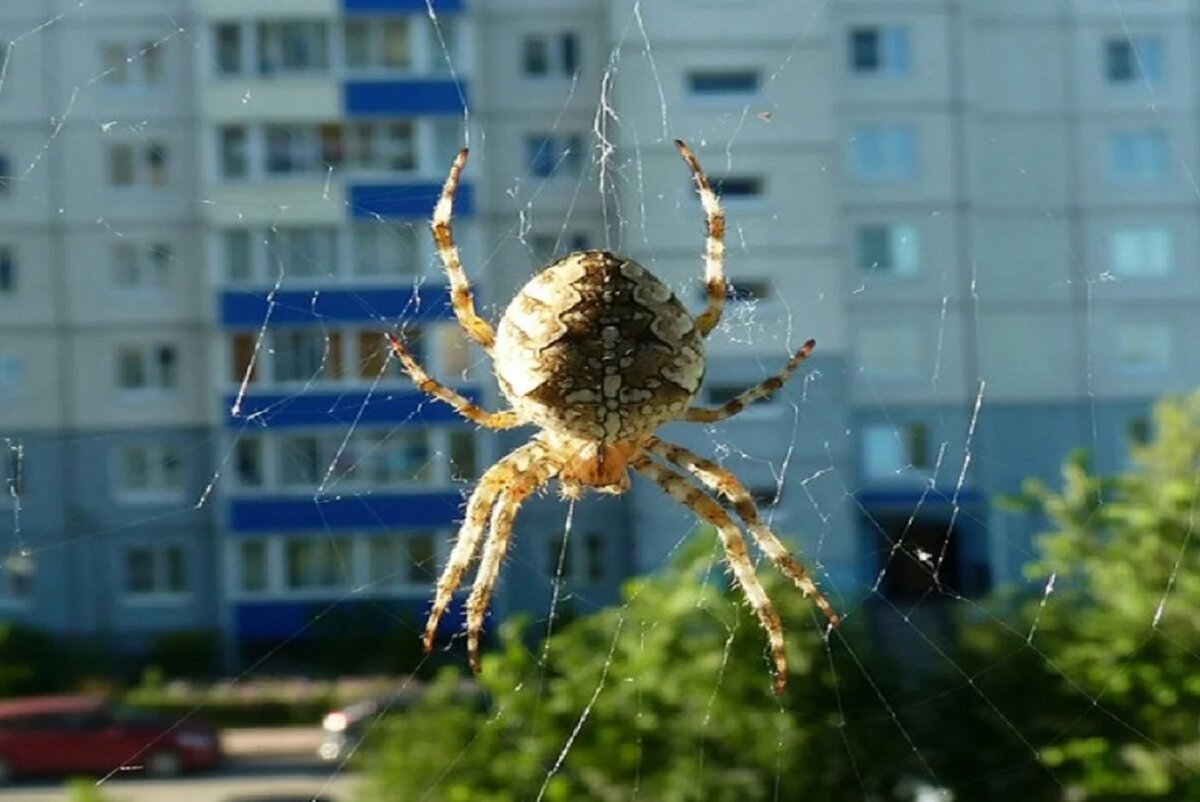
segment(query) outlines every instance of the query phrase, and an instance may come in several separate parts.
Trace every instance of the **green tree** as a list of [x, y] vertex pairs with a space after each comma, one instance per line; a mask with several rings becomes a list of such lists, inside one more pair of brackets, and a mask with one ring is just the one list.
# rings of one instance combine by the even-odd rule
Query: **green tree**
[[1026, 482], [1023, 503], [1046, 516], [1051, 529], [1038, 540], [1042, 557], [1026, 569], [1031, 578], [1055, 585], [1045, 604], [1031, 602], [1025, 613], [1029, 625], [1037, 624], [1034, 643], [1043, 655], [1058, 702], [1072, 699], [1077, 715], [1057, 723], [1058, 734], [1041, 749], [1041, 759], [1061, 780], [1077, 787], [1089, 799], [1200, 799], [1200, 533], [1200, 397], [1199, 392], [1187, 398], [1165, 400], [1155, 408], [1155, 438], [1135, 450], [1132, 469], [1111, 478], [1095, 475], [1085, 454], [1076, 454], [1064, 466], [1062, 491], [1054, 491], [1037, 481]]
[[[466, 704], [455, 690], [458, 676], [449, 672], [420, 704], [387, 722], [386, 734], [368, 754], [366, 798], [490, 802], [542, 798], [546, 800], [628, 800], [632, 795], [661, 802], [792, 799], [890, 798], [912, 755], [856, 663], [874, 659], [861, 650], [853, 653], [822, 643], [819, 616], [792, 586], [770, 578], [767, 587], [789, 627], [789, 689], [782, 698], [775, 696], [762, 633], [740, 597], [711, 572], [712, 556], [700, 553], [657, 575], [628, 583], [622, 605], [573, 621], [542, 646], [529, 649], [520, 624], [505, 626], [501, 648], [486, 657], [481, 679], [488, 704]], [[858, 718], [843, 714], [845, 704], [870, 713]]]

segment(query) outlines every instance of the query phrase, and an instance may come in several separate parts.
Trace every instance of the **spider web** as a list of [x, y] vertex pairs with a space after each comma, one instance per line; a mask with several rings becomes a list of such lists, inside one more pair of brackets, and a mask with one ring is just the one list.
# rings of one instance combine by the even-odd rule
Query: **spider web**
[[[951, 672], [958, 686], [925, 688], [925, 697], [897, 700], [863, 655], [872, 645], [838, 629], [824, 636], [821, 648], [835, 678], [835, 707], [846, 708], [839, 686], [862, 680], [873, 696], [878, 724], [911, 749], [916, 765], [911, 796], [922, 800], [971, 798], [971, 788], [956, 789], [931, 766], [933, 749], [909, 723], [921, 699], [956, 693], [1011, 735], [1011, 750], [997, 762], [997, 772], [1038, 765], [1043, 744], [1006, 714], [1010, 701], [985, 691], [982, 672], [960, 663], [946, 645], [931, 603], [967, 610], [976, 628], [1022, 641], [1024, 650], [1049, 663], [1038, 642], [1039, 615], [1028, 629], [975, 594], [942, 582], [962, 555], [958, 541], [966, 530], [986, 532], [987, 591], [1020, 580], [1017, 566], [1036, 556], [1026, 533], [1010, 533], [973, 498], [990, 474], [1044, 474], [1043, 461], [985, 446], [988, 412], [1003, 405], [1004, 379], [978, 369], [970, 380], [958, 375], [964, 342], [990, 346], [983, 306], [1005, 299], [989, 276], [984, 245], [967, 241], [963, 271], [947, 258], [938, 293], [921, 299], [936, 321], [920, 376], [923, 391], [860, 363], [849, 321], [863, 322], [867, 308], [888, 316], [889, 283], [881, 270], [858, 271], [842, 234], [830, 236], [838, 270], [806, 277], [804, 248], [787, 252], [799, 283], [757, 265], [778, 263], [779, 246], [763, 233], [796, 225], [794, 210], [765, 201], [727, 199], [727, 277], [734, 282], [765, 277], [778, 283], [768, 299], [731, 302], [712, 340], [710, 381], [747, 386], [775, 372], [799, 342], [813, 335], [821, 342], [816, 356], [775, 400], [743, 414], [744, 420], [692, 431], [684, 441], [776, 499], [762, 511], [773, 529], [802, 543], [802, 555], [838, 608], [852, 620], [869, 610], [889, 623], [877, 632]], [[666, 279], [693, 310], [699, 309], [700, 212], [681, 162], [659, 170], [674, 136], [691, 141], [710, 175], [731, 177], [761, 169], [762, 133], [807, 117], [806, 94], [818, 80], [805, 74], [806, 54], [823, 33], [837, 4], [809, 1], [798, 14], [809, 20], [800, 35], [782, 34], [768, 54], [750, 60], [764, 66], [760, 97], [694, 108], [671, 91], [680, 46], [655, 8], [633, 2], [613, 5], [611, 42], [596, 76], [587, 68], [562, 84], [560, 107], [545, 129], [550, 135], [585, 133], [583, 168], [565, 191], [562, 180], [514, 175], [504, 190], [508, 223], [487, 230], [465, 267], [486, 298], [480, 312], [495, 321], [512, 293], [546, 257], [545, 237], [553, 237], [553, 253], [571, 250], [574, 231], [587, 230], [592, 242], [628, 253]], [[229, 413], [239, 428], [203, 436], [183, 459], [206, 477], [189, 497], [78, 531], [61, 541], [28, 522], [26, 494], [38, 434], [0, 431], [5, 461], [6, 569], [15, 582], [37, 581], [39, 563], [57, 551], [162, 525], [193, 510], [212, 510], [231, 489], [239, 443], [270, 427], [293, 401], [316, 391], [335, 351], [337, 320], [326, 320], [322, 366], [266, 407], [244, 410], [253, 365], [270, 357], [281, 297], [289, 288], [311, 286], [279, 266], [253, 344], [254, 354]], [[694, 516], [684, 509], [665, 511], [656, 489], [639, 485], [626, 500], [530, 503], [504, 573], [539, 579], [547, 602], [533, 613], [546, 636], [562, 629], [563, 605], [589, 612], [615, 603], [611, 593], [583, 590], [568, 571], [593, 510], [624, 504], [641, 520], [640, 572], [665, 568], [693, 536]], [[155, 119], [101, 114], [108, 69], [86, 75], [56, 97], [40, 143], [11, 162], [9, 184], [55, 197], [101, 198], [102, 190], [45, 174], [49, 159], [76, 128], [97, 127], [106, 135], [153, 138]], [[397, 392], [387, 365], [369, 380], [363, 400], [337, 404], [326, 414], [342, 424], [311, 496], [315, 509], [342, 498], [369, 502], [384, 489], [349, 483], [347, 468], [369, 458], [354, 438], [381, 427], [365, 423], [372, 408]], [[1081, 339], [1087, 379], [1076, 404], [1086, 410], [1086, 445], [1099, 452], [1109, 448], [1098, 338], [1108, 320], [1096, 299], [1116, 277], [1092, 270], [1083, 244], [1068, 247], [1068, 284], [1084, 283]], [[99, 3], [83, 0], [51, 15], [40, 9], [2, 21], [7, 42], [0, 71], [0, 94], [28, 98], [9, 73], [14, 59], [35, 51], [55, 29], [88, 24]], [[871, 429], [911, 446], [914, 405], [923, 406], [927, 460], [901, 458], [893, 470], [911, 492], [882, 506], [871, 499], [880, 477], [865, 477], [857, 447]], [[622, 632], [655, 623], [628, 618], [630, 599], [621, 602], [605, 667], [570, 728], [550, 734], [562, 743], [541, 784], [521, 797], [542, 800], [558, 773], [565, 771], [598, 703], [615, 683], [638, 680], [612, 674], [612, 656]], [[412, 282], [412, 302], [403, 309], [377, 308], [365, 293], [357, 299], [379, 331], [422, 323], [435, 301], [439, 267], [431, 257]], [[182, 7], [155, 17], [154, 33], [127, 63], [203, 46], [202, 24]], [[985, 152], [1024, 204], [1055, 218], [1033, 164], [991, 142]], [[374, 594], [385, 582], [359, 579], [324, 595], [316, 611], [278, 649], [302, 638], [340, 607]], [[446, 72], [466, 85], [479, 79], [460, 64], [444, 33], [449, 22], [430, 5], [427, 11]], [[847, 798], [868, 797], [871, 765], [843, 715], [834, 725], [862, 783]], [[893, 578], [914, 563], [935, 580], [924, 599], [896, 602]], [[766, 169], [768, 190], [803, 174], [785, 148], [777, 146]], [[842, 169], [841, 130], [823, 133], [821, 175]], [[551, 644], [548, 639], [520, 687], [542, 698]], [[328, 769], [311, 793], [341, 792], [353, 777], [346, 759]], [[1154, 617], [1145, 622], [1145, 643], [1155, 637], [1185, 558], [1180, 553]], [[93, 221], [112, 243], [138, 233], [139, 224], [115, 215]], [[232, 680], [236, 685], [276, 671], [277, 649], [261, 655]], [[464, 113], [464, 140], [499, 141], [489, 119]], [[709, 708], [720, 698], [732, 642], [762, 634], [733, 628], [712, 687]], [[1169, 124], [1157, 87], [1145, 84], [1143, 122]], [[688, 227], [694, 253], [685, 260], [660, 224]], [[481, 441], [478, 462], [485, 468], [511, 444], [500, 437]], [[1066, 676], [1081, 702], [1105, 713], [1107, 692], [1095, 693]], [[348, 574], [354, 574], [335, 524], [322, 531]], [[793, 798], [781, 749], [775, 780], [775, 798]], [[744, 63], [748, 56], [733, 43], [715, 48], [719, 63]], [[945, 535], [929, 545], [915, 536], [930, 514]], [[1114, 0], [1115, 26], [1128, 37], [1141, 30]], [[934, 227], [954, 211], [931, 201], [920, 212]], [[1194, 769], [1194, 764], [1138, 732], [1146, 748]], [[392, 231], [412, 227], [425, 237], [425, 223], [375, 219], [373, 225]], [[417, 637], [418, 625], [397, 615], [391, 638]], [[184, 197], [195, 219], [215, 202], [199, 193]], [[1189, 163], [1181, 158], [1170, 166], [1200, 198]], [[1040, 588], [1042, 610], [1057, 603], [1053, 574]], [[489, 366], [475, 351], [463, 375], [486, 376]], [[764, 726], [784, 726], [785, 711], [765, 705]], [[122, 442], [123, 434], [86, 434], [92, 445]], [[503, 726], [503, 708], [480, 722], [483, 729]], [[305, 310], [317, 316], [321, 290], [311, 290]], [[133, 754], [101, 781], [106, 784], [140, 757]], [[786, 622], [792, 630], [821, 626], [815, 619]], [[446, 463], [451, 455], [434, 447], [428, 463]], [[835, 204], [831, 226], [847, 225], [836, 217], [854, 204]], [[414, 421], [440, 402], [430, 401], [411, 413]], [[555, 559], [544, 561], [545, 543], [558, 545]], [[424, 798], [437, 799], [440, 779], [432, 781]], [[404, 425], [392, 422], [382, 433], [395, 436]], [[473, 485], [464, 479], [455, 486], [465, 497]], [[328, 201], [328, 182], [313, 204]], [[764, 656], [763, 687], [772, 681]], [[1179, 386], [1197, 384], [1194, 370]]]

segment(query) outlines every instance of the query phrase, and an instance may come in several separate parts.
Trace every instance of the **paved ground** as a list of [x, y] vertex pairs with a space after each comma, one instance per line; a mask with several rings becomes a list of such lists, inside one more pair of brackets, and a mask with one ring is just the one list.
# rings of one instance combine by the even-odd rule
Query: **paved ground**
[[222, 745], [226, 754], [232, 758], [278, 756], [314, 756], [322, 738], [322, 729], [314, 727], [293, 727], [289, 728], [229, 729], [222, 732]]
[[[105, 802], [269, 802], [352, 802], [356, 775], [317, 758], [316, 751], [322, 732], [317, 728], [227, 730], [221, 735], [229, 763], [219, 771], [187, 776], [176, 780], [155, 781], [131, 775], [119, 775], [102, 784], [99, 789]], [[0, 790], [0, 802], [68, 802], [63, 779], [22, 781]]]

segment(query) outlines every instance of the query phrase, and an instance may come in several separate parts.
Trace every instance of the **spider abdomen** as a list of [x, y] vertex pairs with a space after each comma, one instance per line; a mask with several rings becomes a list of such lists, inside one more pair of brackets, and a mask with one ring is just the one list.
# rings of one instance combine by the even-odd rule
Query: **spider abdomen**
[[517, 294], [499, 323], [494, 351], [495, 367], [500, 387], [517, 412], [538, 426], [584, 439], [615, 441], [636, 437], [682, 415], [699, 388], [704, 372], [703, 345], [694, 319], [666, 285], [634, 261], [606, 251], [575, 252], [544, 269]]

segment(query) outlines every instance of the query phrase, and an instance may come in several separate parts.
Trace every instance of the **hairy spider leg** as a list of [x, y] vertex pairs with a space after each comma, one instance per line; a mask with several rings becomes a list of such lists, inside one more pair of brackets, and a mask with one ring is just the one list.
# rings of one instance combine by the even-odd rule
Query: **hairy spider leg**
[[667, 467], [656, 463], [643, 453], [631, 462], [631, 467], [651, 479], [665, 492], [716, 528], [727, 558], [727, 562], [741, 588], [767, 634], [776, 671], [775, 692], [781, 695], [787, 687], [787, 660], [782, 622], [758, 579], [743, 536], [734, 522], [715, 500], [693, 485], [682, 475]]
[[646, 450], [688, 471], [703, 484], [730, 501], [755, 541], [785, 575], [789, 577], [805, 596], [811, 598], [833, 626], [838, 626], [841, 619], [817, 585], [808, 571], [788, 550], [773, 531], [761, 521], [755, 502], [747, 489], [732, 472], [682, 446], [651, 437], [643, 444]]
[[477, 314], [471, 288], [463, 269], [459, 252], [454, 242], [451, 223], [453, 204], [462, 172], [467, 161], [468, 149], [463, 147], [453, 162], [433, 215], [431, 226], [438, 253], [450, 280], [452, 306], [461, 325], [470, 337], [490, 353], [495, 340], [495, 332], [491, 324]]
[[456, 391], [431, 378], [396, 334], [388, 331], [387, 336], [393, 351], [402, 364], [405, 370], [420, 390], [441, 400], [453, 407], [462, 416], [486, 428], [500, 430], [514, 428], [525, 423], [514, 410], [505, 410], [498, 412], [490, 412], [475, 404]]
[[427, 620], [423, 640], [425, 651], [432, 651], [439, 623], [478, 550], [496, 499], [513, 476], [527, 470], [530, 464], [544, 458], [544, 449], [540, 443], [532, 442], [518, 448], [489, 468], [480, 479], [468, 502], [464, 520], [445, 567], [437, 583], [433, 604]]
[[690, 407], [685, 411], [684, 420], [691, 422], [714, 422], [726, 419], [740, 412], [753, 402], [770, 396], [777, 392], [813, 351], [817, 342], [811, 338], [791, 357], [780, 372], [741, 393], [717, 408], [697, 407]]
[[704, 337], [717, 326], [721, 318], [726, 298], [726, 288], [724, 270], [725, 248], [724, 244], [725, 226], [725, 216], [717, 196], [692, 150], [683, 140], [675, 140], [675, 144], [693, 174], [706, 219], [705, 281], [706, 285], [707, 307], [696, 319], [698, 329]]
[[477, 673], [480, 669], [479, 643], [485, 617], [504, 557], [511, 541], [516, 516], [523, 501], [550, 480], [557, 469], [544, 460], [532, 461], [526, 470], [507, 479], [503, 493], [494, 508], [491, 521], [491, 530], [485, 542], [476, 579], [467, 603], [468, 655], [471, 666]]

